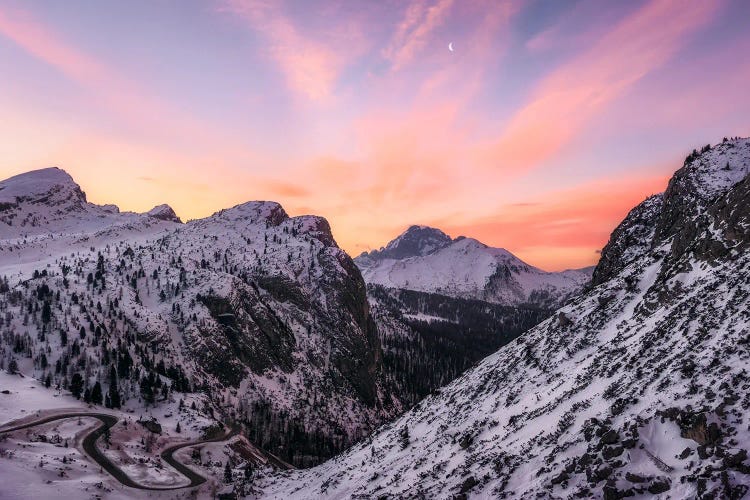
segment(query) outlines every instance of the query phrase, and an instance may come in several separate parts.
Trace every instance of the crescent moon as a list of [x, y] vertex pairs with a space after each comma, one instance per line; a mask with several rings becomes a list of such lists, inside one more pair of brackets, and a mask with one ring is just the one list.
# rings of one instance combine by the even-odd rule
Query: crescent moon
[[449, 51], [453, 52], [454, 51], [453, 44], [451, 41], [448, 45], [448, 47]]

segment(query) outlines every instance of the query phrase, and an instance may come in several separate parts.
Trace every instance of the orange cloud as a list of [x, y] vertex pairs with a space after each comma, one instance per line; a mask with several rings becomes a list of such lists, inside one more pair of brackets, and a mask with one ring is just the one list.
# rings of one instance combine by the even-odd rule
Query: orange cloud
[[584, 125], [607, 105], [624, 94], [633, 84], [662, 65], [685, 41], [694, 31], [708, 23], [718, 9], [720, 2], [669, 0], [653, 0], [621, 22], [596, 42], [591, 48], [556, 70], [538, 85], [529, 102], [510, 119], [499, 141], [492, 147], [487, 159], [495, 167], [506, 173], [523, 171], [536, 166], [558, 153], [583, 129]]
[[[478, 239], [486, 244], [503, 247], [533, 264], [550, 269], [560, 269], [593, 265], [598, 259], [596, 252], [605, 245], [611, 232], [630, 210], [648, 196], [663, 191], [670, 176], [665, 175], [628, 175], [621, 178], [602, 179], [580, 185], [570, 189], [549, 193], [537, 201], [507, 205], [495, 215], [471, 220], [453, 220], [449, 218], [425, 222], [439, 226], [453, 236], [464, 235]], [[666, 171], [669, 167], [657, 167], [656, 171]]]
[[310, 190], [302, 186], [289, 182], [274, 180], [260, 180], [259, 183], [264, 191], [266, 191], [276, 196], [280, 196], [285, 198], [289, 197], [294, 198], [306, 197], [312, 194]]
[[[476, 131], [473, 113], [467, 113], [468, 105], [485, 83], [483, 61], [491, 54], [494, 60], [502, 59], [507, 47], [507, 25], [518, 8], [513, 2], [492, 3], [493, 7], [462, 43], [462, 58], [441, 66], [439, 70], [420, 77], [422, 81], [408, 82], [417, 93], [408, 106], [401, 102], [391, 103], [391, 96], [400, 92], [393, 88], [394, 80], [388, 76], [373, 81], [379, 96], [376, 108], [368, 108], [350, 127], [353, 154], [345, 158], [332, 155], [318, 157], [297, 167], [289, 176], [293, 185], [309, 189], [310, 195], [300, 199], [289, 197], [284, 201], [290, 213], [305, 213], [312, 205], [329, 219], [340, 245], [355, 255], [374, 242], [386, 240], [405, 221], [422, 221], [452, 212], [455, 207], [477, 205], [476, 186], [483, 181], [476, 176], [476, 169], [467, 152], [474, 148], [471, 138]], [[493, 197], [484, 196], [483, 202], [492, 201]]]

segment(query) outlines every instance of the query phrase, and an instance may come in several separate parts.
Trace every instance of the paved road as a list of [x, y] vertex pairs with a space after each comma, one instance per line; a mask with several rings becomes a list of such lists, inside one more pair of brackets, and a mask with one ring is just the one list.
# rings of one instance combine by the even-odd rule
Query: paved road
[[101, 421], [100, 425], [85, 436], [82, 443], [83, 450], [99, 465], [121, 483], [128, 487], [145, 490], [172, 490], [196, 487], [206, 482], [206, 478], [197, 473], [177, 460], [173, 456], [175, 452], [182, 448], [209, 442], [215, 442], [227, 440], [237, 434], [236, 429], [224, 435], [213, 438], [174, 445], [164, 450], [161, 454], [162, 459], [168, 463], [183, 475], [189, 479], [190, 483], [186, 485], [167, 487], [153, 487], [145, 486], [134, 481], [96, 447], [96, 441], [119, 421], [115, 416], [104, 413], [74, 412], [49, 416], [30, 422], [6, 428], [0, 429], [0, 434], [32, 427], [58, 420], [82, 417], [95, 418]]

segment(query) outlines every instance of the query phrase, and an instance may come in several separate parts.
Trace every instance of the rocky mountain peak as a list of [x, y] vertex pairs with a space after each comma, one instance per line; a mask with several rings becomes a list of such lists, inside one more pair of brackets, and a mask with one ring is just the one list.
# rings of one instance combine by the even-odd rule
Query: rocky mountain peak
[[[706, 231], [710, 214], [706, 211], [707, 207], [726, 195], [750, 173], [750, 139], [737, 138], [712, 146], [708, 145], [699, 150], [694, 150], [685, 160], [683, 165], [671, 178], [664, 193], [651, 196], [633, 209], [613, 232], [608, 243], [603, 250], [601, 259], [594, 272], [592, 283], [598, 285], [615, 276], [630, 263], [662, 244], [671, 242], [670, 249], [673, 254], [680, 253], [697, 240], [701, 231]], [[723, 246], [717, 243], [714, 247]]]
[[16, 206], [20, 203], [46, 204], [51, 206], [69, 203], [75, 207], [79, 207], [86, 202], [86, 195], [67, 172], [56, 167], [52, 167], [28, 172], [17, 175], [0, 182], [0, 207], [8, 208]]
[[277, 226], [290, 217], [279, 203], [271, 201], [251, 201], [234, 206], [234, 207], [222, 210], [214, 214], [209, 218], [226, 221], [245, 221], [253, 223], [258, 223], [262, 222], [269, 226]]
[[161, 204], [146, 212], [146, 215], [159, 220], [174, 222], [178, 223], [182, 223], [182, 220], [178, 217], [174, 211], [169, 205], [165, 204]]
[[379, 250], [374, 250], [363, 255], [377, 260], [386, 259], [405, 259], [410, 257], [423, 256], [428, 255], [450, 244], [453, 240], [441, 230], [427, 226], [417, 225], [412, 225], [406, 231], [390, 242], [383, 248]]
[[664, 208], [657, 224], [655, 239], [664, 240], [676, 234], [711, 202], [745, 177], [750, 173], [750, 139], [738, 139], [728, 140], [714, 146], [707, 145], [700, 150], [695, 150], [685, 158], [683, 167], [676, 172], [670, 180], [663, 196]]
[[299, 233], [308, 234], [320, 241], [326, 246], [331, 247], [337, 247], [329, 222], [323, 217], [311, 215], [304, 215], [291, 218], [286, 221], [291, 225], [293, 230]]

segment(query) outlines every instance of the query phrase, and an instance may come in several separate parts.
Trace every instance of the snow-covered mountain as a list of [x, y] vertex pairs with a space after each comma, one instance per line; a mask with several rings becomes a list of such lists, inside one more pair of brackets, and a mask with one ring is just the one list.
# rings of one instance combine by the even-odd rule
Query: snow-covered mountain
[[146, 215], [157, 219], [169, 221], [178, 223], [182, 223], [181, 219], [177, 216], [173, 209], [169, 205], [161, 204], [146, 212]]
[[594, 286], [562, 307], [556, 313], [402, 416], [338, 457], [314, 469], [270, 476], [264, 481], [265, 498], [653, 498], [743, 498], [750, 488], [750, 414], [750, 245], [750, 139], [735, 139], [692, 153], [670, 181], [665, 192], [639, 204], [613, 232], [594, 274]]
[[148, 407], [181, 392], [201, 392], [216, 417], [244, 424], [248, 436], [260, 445], [298, 465], [312, 464], [348, 445], [399, 411], [402, 405], [383, 381], [381, 348], [360, 273], [350, 258], [337, 246], [326, 220], [315, 216], [289, 217], [276, 202], [249, 202], [182, 225], [172, 209], [163, 204], [144, 214], [119, 211], [116, 206], [90, 204], [80, 187], [61, 169], [45, 169], [15, 176], [0, 183], [0, 369], [15, 362], [22, 372], [67, 390], [82, 380], [83, 388], [92, 388], [98, 381], [109, 399]]
[[413, 290], [461, 298], [482, 300], [505, 305], [531, 304], [544, 307], [557, 306], [582, 289], [590, 280], [590, 269], [546, 272], [527, 264], [506, 250], [490, 247], [472, 238], [460, 237], [452, 239], [439, 229], [422, 226], [412, 226], [382, 249], [364, 253], [354, 259], [366, 282], [390, 288]]
[[88, 202], [85, 194], [68, 173], [58, 168], [53, 167], [20, 174], [0, 182], [0, 237], [7, 242], [16, 238], [18, 242], [30, 238], [46, 238], [53, 234], [57, 238], [82, 234], [90, 235], [99, 231], [114, 230], [130, 234], [159, 231], [167, 226], [156, 221], [180, 222], [169, 205], [161, 205], [144, 214], [129, 212], [121, 212], [116, 205], [96, 205]]

